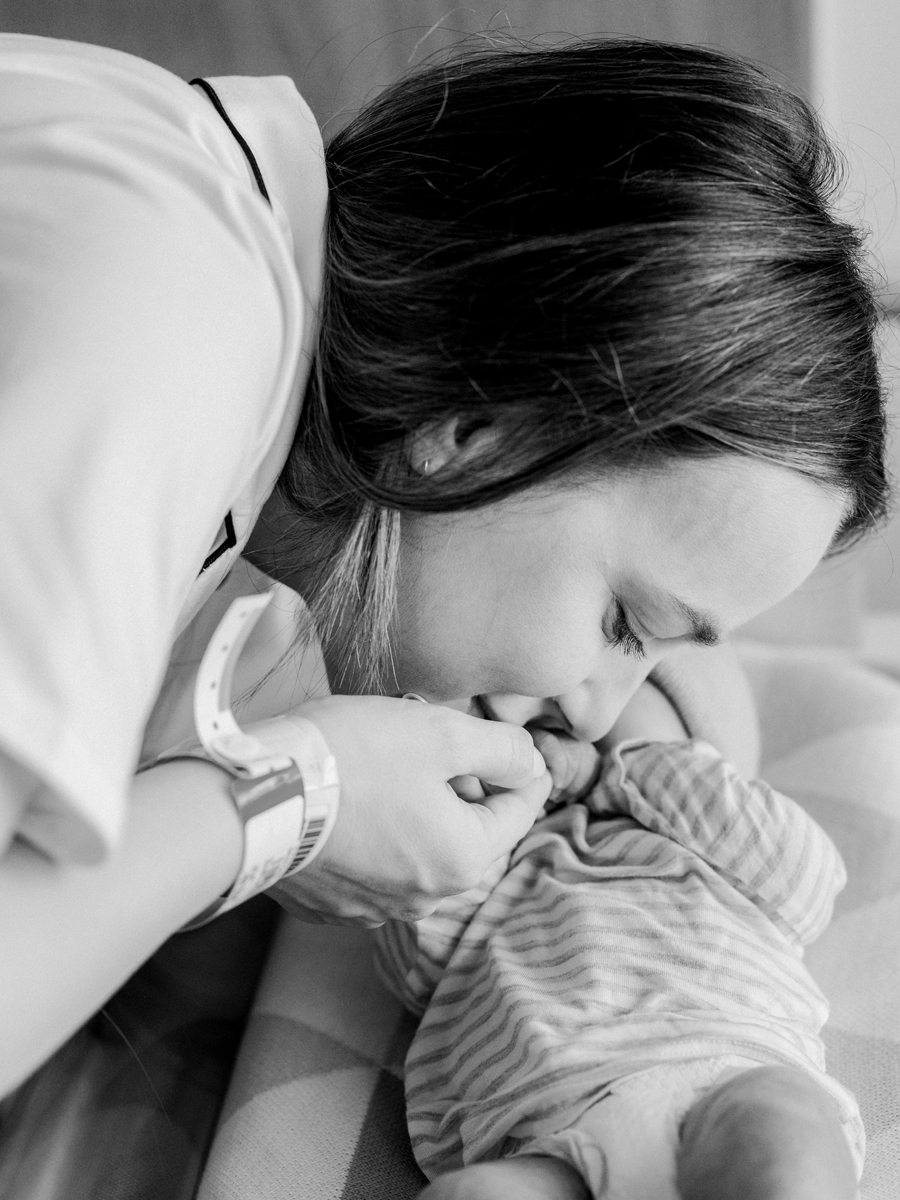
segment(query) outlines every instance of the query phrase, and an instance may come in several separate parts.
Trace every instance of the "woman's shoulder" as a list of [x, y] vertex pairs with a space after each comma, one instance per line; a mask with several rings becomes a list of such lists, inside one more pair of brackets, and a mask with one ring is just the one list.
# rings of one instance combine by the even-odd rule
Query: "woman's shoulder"
[[[0, 33], [0, 132], [25, 137], [53, 121], [61, 140], [41, 149], [70, 157], [73, 150], [88, 160], [102, 159], [127, 186], [138, 171], [140, 188], [200, 190], [222, 221], [235, 220], [234, 191], [239, 190], [254, 197], [256, 216], [291, 258], [292, 243], [311, 234], [320, 242], [327, 190], [322, 141], [314, 116], [287, 77], [227, 77], [210, 81], [216, 87], [203, 90], [150, 61], [107, 47], [28, 35]], [[251, 165], [259, 162], [266, 185]], [[72, 143], [76, 131], [82, 138], [77, 146]], [[260, 190], [268, 202], [260, 204]]]
[[54, 106], [61, 115], [83, 122], [93, 117], [119, 121], [130, 119], [148, 125], [155, 123], [188, 130], [191, 112], [203, 112], [202, 104], [187, 83], [171, 72], [149, 61], [119, 50], [93, 44], [15, 33], [0, 33], [0, 86], [21, 98], [19, 105], [5, 106], [0, 118], [0, 125], [14, 124], [21, 109], [49, 112]]
[[276, 219], [291, 242], [295, 266], [307, 305], [314, 310], [318, 307], [323, 269], [324, 229], [328, 195], [324, 144], [316, 118], [291, 79], [283, 76], [254, 77], [246, 76], [212, 77], [207, 82], [213, 89], [226, 116], [257, 162]]
[[304, 350], [311, 332], [289, 241], [258, 191], [240, 146], [204, 95], [166, 72], [116, 52], [31, 38], [0, 38], [0, 293], [3, 297], [5, 345], [16, 349], [0, 355], [0, 499], [5, 516], [0, 653], [8, 685], [0, 711], [3, 750], [40, 780], [46, 851], [63, 857], [76, 846], [66, 821], [92, 832], [92, 853], [101, 854], [119, 836], [135, 751], [178, 630], [215, 587], [229, 563], [224, 554], [204, 570], [220, 544], [223, 522], [237, 553], [288, 449], [308, 361]]

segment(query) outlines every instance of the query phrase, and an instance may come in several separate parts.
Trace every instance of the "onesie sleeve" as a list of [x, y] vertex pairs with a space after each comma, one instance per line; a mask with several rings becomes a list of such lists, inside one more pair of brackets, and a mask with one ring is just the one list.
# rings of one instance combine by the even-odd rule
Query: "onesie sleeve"
[[234, 496], [264, 454], [279, 389], [290, 388], [300, 330], [300, 294], [264, 203], [188, 140], [136, 109], [103, 111], [110, 98], [87, 96], [80, 85], [59, 77], [51, 87], [14, 73], [0, 75], [0, 454], [0, 751], [29, 771], [35, 783], [19, 832], [52, 857], [87, 864], [104, 858], [118, 838], [145, 722], [163, 677], [179, 613]]
[[830, 920], [835, 898], [847, 881], [843, 862], [833, 842], [799, 805], [759, 780], [747, 781], [710, 744], [697, 740], [685, 743], [625, 742], [614, 750], [598, 789], [604, 809], [629, 814], [647, 829], [674, 840], [701, 857], [758, 906], [793, 940], [805, 945], [820, 935]]

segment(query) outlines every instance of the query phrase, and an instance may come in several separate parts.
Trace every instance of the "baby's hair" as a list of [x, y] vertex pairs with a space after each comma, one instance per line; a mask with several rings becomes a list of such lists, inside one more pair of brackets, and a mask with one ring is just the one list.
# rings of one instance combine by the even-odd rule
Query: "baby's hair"
[[[318, 529], [318, 579], [308, 600], [323, 637], [344, 636], [343, 652], [366, 687], [375, 685], [387, 664], [402, 513], [446, 512], [487, 505], [526, 489], [599, 478], [619, 470], [659, 468], [675, 459], [737, 453], [780, 463], [849, 496], [849, 510], [832, 549], [848, 545], [883, 517], [887, 506], [883, 401], [874, 341], [876, 311], [858, 230], [838, 219], [830, 207], [841, 173], [834, 153], [809, 107], [751, 64], [708, 48], [606, 38], [545, 48], [487, 49], [428, 64], [384, 91], [331, 140], [325, 152], [330, 190], [321, 330], [296, 442], [279, 485], [286, 501]], [[463, 434], [488, 424], [502, 433], [466, 470], [421, 476], [406, 461], [410, 434], [453, 418]]]

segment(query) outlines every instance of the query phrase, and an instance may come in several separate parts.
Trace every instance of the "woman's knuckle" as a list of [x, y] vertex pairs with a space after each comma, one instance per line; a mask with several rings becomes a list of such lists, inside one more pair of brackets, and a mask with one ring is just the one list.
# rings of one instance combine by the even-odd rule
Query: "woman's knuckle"
[[483, 871], [483, 864], [472, 855], [468, 854], [459, 856], [449, 864], [444, 874], [443, 885], [443, 895], [455, 895], [468, 890], [479, 882]]
[[402, 910], [402, 914], [398, 919], [413, 923], [421, 920], [431, 915], [437, 906], [437, 901], [432, 898], [424, 899], [424, 898], [414, 902], [407, 902]]
[[535, 748], [533, 739], [526, 730], [516, 727], [509, 727], [510, 738], [509, 743], [509, 770], [519, 775], [530, 775], [533, 769]]
[[435, 722], [435, 730], [445, 761], [449, 763], [457, 763], [465, 754], [465, 737], [459, 723], [446, 711], [442, 711]]

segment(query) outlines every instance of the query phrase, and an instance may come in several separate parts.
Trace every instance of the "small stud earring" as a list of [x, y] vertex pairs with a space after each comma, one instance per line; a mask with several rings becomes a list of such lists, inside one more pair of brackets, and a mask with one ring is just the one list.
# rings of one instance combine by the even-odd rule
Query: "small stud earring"
[[428, 476], [430, 473], [430, 467], [431, 459], [425, 459], [422, 464], [421, 469], [421, 474], [424, 476]]

